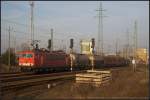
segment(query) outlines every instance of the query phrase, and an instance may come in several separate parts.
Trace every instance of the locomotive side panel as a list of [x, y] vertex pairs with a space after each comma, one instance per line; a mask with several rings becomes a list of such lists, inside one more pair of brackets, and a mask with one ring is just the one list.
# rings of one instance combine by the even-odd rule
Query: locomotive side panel
[[45, 57], [45, 59], [44, 64], [49, 67], [66, 67], [66, 55], [60, 54], [47, 54]]
[[40, 67], [43, 66], [43, 54], [41, 53], [37, 53], [36, 51], [34, 59], [35, 61], [35, 65], [36, 67]]

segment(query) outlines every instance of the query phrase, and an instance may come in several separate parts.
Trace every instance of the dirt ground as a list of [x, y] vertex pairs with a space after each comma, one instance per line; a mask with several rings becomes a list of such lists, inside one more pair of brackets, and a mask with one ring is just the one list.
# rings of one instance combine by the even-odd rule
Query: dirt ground
[[77, 84], [73, 81], [67, 81], [58, 85], [54, 86], [53, 87], [48, 89], [47, 86], [47, 84], [39, 86], [29, 87], [31, 88], [25, 88], [15, 93], [15, 95], [11, 96], [17, 100], [31, 100], [36, 99], [34, 100], [53, 99], [68, 99], [72, 98], [77, 99], [135, 99], [133, 100], [140, 99], [148, 99], [149, 95], [149, 71], [148, 67], [140, 66], [139, 65], [136, 72], [133, 72], [132, 67], [118, 68], [113, 69], [112, 72], [112, 80], [109, 84], [98, 87], [95, 87], [91, 85], [86, 84], [82, 85]]
[[123, 69], [117, 70], [113, 70], [112, 73], [112, 80], [109, 85], [102, 86], [98, 88], [90, 85], [80, 85], [76, 84], [73, 82], [69, 82], [64, 84], [48, 90], [41, 94], [35, 97], [36, 99], [40, 99], [59, 98], [81, 98], [85, 99], [92, 98], [129, 98], [134, 99], [137, 97], [143, 99], [147, 99], [145, 98], [149, 97], [149, 73], [148, 68], [142, 67], [139, 66], [136, 72], [133, 72], [133, 71], [131, 67], [127, 67]]
[[20, 72], [20, 68], [16, 66], [10, 66], [3, 64], [1, 64], [0, 67], [0, 73], [4, 73], [13, 72]]

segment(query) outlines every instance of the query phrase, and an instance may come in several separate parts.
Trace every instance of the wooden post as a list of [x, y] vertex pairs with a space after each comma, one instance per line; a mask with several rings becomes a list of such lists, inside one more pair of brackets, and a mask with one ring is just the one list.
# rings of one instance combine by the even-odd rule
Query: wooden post
[[92, 70], [94, 70], [94, 55], [92, 53]]
[[134, 59], [132, 61], [133, 69], [134, 73], [136, 70], [136, 60]]
[[70, 69], [72, 73], [73, 61], [73, 51], [74, 50], [70, 49], [70, 53], [71, 63], [71, 68]]

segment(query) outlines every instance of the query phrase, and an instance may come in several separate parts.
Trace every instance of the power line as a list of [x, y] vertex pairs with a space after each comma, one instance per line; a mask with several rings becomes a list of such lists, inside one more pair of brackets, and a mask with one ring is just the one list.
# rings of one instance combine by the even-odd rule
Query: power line
[[[27, 32], [20, 31], [16, 30], [12, 30], [13, 32], [24, 33], [22, 34], [27, 34]], [[9, 29], [5, 28], [2, 29], [5, 31], [9, 31]]]
[[[22, 33], [26, 34], [26, 32], [15, 30], [14, 29], [10, 31], [20, 33]], [[48, 38], [48, 35], [38, 35], [39, 38]], [[17, 38], [24, 39], [22, 38], [26, 38], [25, 37], [21, 35], [17, 35]], [[6, 28], [2, 30], [8, 32], [10, 30]], [[55, 38], [55, 40], [60, 40], [62, 38]], [[9, 37], [3, 34], [1, 35], [7, 37]], [[46, 32], [46, 34], [47, 34], [47, 33]], [[11, 37], [11, 34], [10, 35]], [[20, 37], [21, 36], [23, 37]], [[44, 41], [44, 40], [43, 39], [43, 41]], [[46, 40], [45, 39], [45, 41], [46, 41]]]
[[[31, 26], [29, 25], [20, 23], [13, 21], [1, 18], [1, 20], [6, 21], [4, 22], [12, 23], [18, 25], [24, 26], [29, 28]], [[43, 28], [37, 26], [33, 26], [35, 27], [39, 30], [48, 31], [47, 29], [43, 29]]]
[[[9, 20], [1, 18], [3, 19], [0, 19], [6, 22], [11, 23], [18, 25], [24, 26], [29, 28], [30, 26], [29, 25], [16, 22]], [[49, 33], [47, 29], [44, 29], [40, 27], [34, 26], [35, 27], [39, 30], [42, 31], [42, 30], [47, 32], [41, 32], [43, 33], [39, 32], [42, 34], [47, 34], [48, 36]], [[63, 35], [63, 36], [70, 33], [67, 33], [69, 32], [63, 33], [55, 32], [55, 35]], [[79, 36], [85, 36], [82, 34], [76, 33], [72, 35], [73, 34], [69, 34], [71, 35], [73, 36], [74, 35], [79, 35], [77, 36], [81, 35]], [[16, 31], [16, 32], [25, 33], [25, 34], [29, 32], [25, 32], [17, 30]], [[72, 36], [67, 36], [70, 37]], [[35, 31], [36, 31], [36, 30], [35, 29]]]
[[[43, 35], [38, 35], [38, 37], [40, 37], [40, 38], [48, 38], [48, 35], [49, 33], [44, 33], [47, 34], [47, 35], [45, 35], [43, 34]], [[13, 30], [11, 30], [12, 32], [23, 33], [23, 34], [27, 34], [27, 32], [19, 31], [18, 30], [15, 30], [13, 29]], [[3, 28], [3, 31], [6, 31], [7, 33], [10, 30], [6, 28]], [[20, 35], [17, 35], [17, 38], [23, 39], [24, 38], [24, 36], [23, 37], [18, 37], [18, 36], [20, 36]], [[55, 38], [56, 41], [57, 39], [60, 40], [61, 38]], [[3, 35], [7, 37], [6, 35], [2, 34], [2, 37]], [[21, 35], [21, 36], [23, 36]], [[11, 34], [10, 35], [11, 35]]]
[[[40, 35], [39, 33], [38, 37], [42, 38], [46, 38], [47, 37], [49, 33], [47, 33]], [[12, 30], [12, 32], [16, 33], [20, 33], [27, 34], [27, 32], [25, 32], [17, 30]], [[2, 27], [2, 30], [5, 31], [9, 31], [9, 29], [5, 28]], [[17, 35], [17, 38], [20, 38], [18, 36], [20, 35]], [[22, 38], [24, 38], [23, 36]], [[3, 34], [2, 35], [3, 37]], [[22, 36], [22, 35], [21, 34], [21, 36]]]

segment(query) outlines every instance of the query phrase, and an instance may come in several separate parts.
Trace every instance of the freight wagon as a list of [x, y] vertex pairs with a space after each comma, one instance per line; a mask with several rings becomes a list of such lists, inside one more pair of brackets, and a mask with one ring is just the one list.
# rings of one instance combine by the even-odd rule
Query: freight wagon
[[106, 67], [111, 67], [124, 66], [129, 64], [129, 60], [126, 59], [122, 57], [114, 55], [107, 55], [109, 56], [104, 56], [103, 60], [104, 60], [103, 66]]

